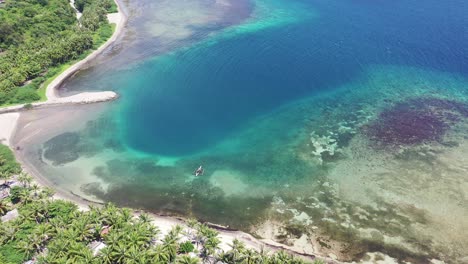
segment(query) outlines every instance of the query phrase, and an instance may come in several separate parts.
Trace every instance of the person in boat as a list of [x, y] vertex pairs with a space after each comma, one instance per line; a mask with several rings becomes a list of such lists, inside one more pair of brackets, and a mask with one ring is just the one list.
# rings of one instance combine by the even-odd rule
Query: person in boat
[[202, 166], [201, 164], [199, 167], [195, 172], [195, 176], [203, 175], [204, 171], [203, 167]]

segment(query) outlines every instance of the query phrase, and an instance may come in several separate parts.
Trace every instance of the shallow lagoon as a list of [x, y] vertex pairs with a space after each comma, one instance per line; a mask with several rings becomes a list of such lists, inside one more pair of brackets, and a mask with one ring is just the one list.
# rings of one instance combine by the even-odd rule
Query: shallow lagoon
[[[467, 240], [458, 230], [466, 230], [467, 204], [467, 121], [464, 113], [467, 102], [468, 67], [464, 58], [468, 41], [461, 31], [465, 25], [463, 5], [429, 2], [422, 4], [415, 1], [377, 4], [373, 2], [265, 1], [235, 5], [238, 16], [225, 21], [220, 18], [226, 10], [207, 1], [194, 2], [191, 13], [176, 13], [178, 2], [142, 3], [127, 4], [130, 16], [128, 28], [120, 43], [92, 67], [78, 74], [64, 86], [63, 93], [114, 88], [122, 95], [120, 100], [106, 106], [92, 107], [77, 117], [76, 121], [32, 138], [24, 151], [30, 162], [60, 187], [85, 197], [158, 212], [189, 216], [253, 232], [309, 252], [333, 253], [343, 260], [358, 259], [367, 251], [382, 251], [394, 257], [420, 262], [433, 257], [459, 261], [468, 254]], [[385, 113], [392, 113], [399, 104], [418, 99], [424, 103], [436, 99], [451, 102], [425, 110], [446, 125], [435, 138], [425, 139], [414, 144], [384, 144], [370, 132], [372, 127], [385, 126]], [[205, 166], [207, 174], [196, 179], [191, 172], [201, 164]], [[412, 127], [414, 119], [396, 120], [395, 124]], [[417, 136], [404, 130], [396, 130], [394, 135]], [[153, 9], [159, 14], [164, 13], [167, 17], [149, 15]], [[411, 117], [410, 106], [402, 116]], [[63, 109], [62, 115], [75, 109]]]

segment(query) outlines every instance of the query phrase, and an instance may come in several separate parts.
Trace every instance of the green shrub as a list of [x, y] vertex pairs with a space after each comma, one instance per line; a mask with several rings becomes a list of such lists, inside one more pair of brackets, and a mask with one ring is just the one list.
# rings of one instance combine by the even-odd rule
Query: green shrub
[[194, 246], [190, 241], [186, 241], [186, 242], [180, 244], [179, 247], [179, 253], [183, 253], [182, 254], [193, 252], [194, 248]]
[[15, 204], [20, 202], [21, 200], [21, 192], [23, 188], [24, 187], [15, 186], [11, 188], [10, 193], [10, 198], [11, 202]]
[[16, 93], [14, 98], [12, 102], [14, 103], [27, 102], [31, 102], [39, 100], [40, 98], [36, 90], [31, 87], [24, 87], [16, 89]]
[[106, 23], [102, 23], [98, 30], [95, 33], [93, 37], [93, 48], [96, 49], [98, 48], [112, 36], [113, 32], [113, 25]]
[[23, 106], [24, 109], [29, 110], [33, 108], [33, 105], [30, 103], [26, 104]]

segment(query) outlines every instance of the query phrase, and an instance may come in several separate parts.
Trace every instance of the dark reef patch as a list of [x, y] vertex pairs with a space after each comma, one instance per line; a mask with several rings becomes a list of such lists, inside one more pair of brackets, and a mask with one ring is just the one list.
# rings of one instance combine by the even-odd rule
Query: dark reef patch
[[44, 157], [48, 160], [52, 161], [54, 166], [61, 165], [77, 160], [79, 158], [79, 154], [75, 151], [80, 140], [80, 136], [76, 133], [72, 133], [68, 132], [69, 133], [64, 133], [53, 138], [44, 143]]
[[381, 146], [395, 146], [414, 145], [429, 142], [442, 142], [442, 138], [450, 127], [462, 119], [468, 117], [468, 105], [464, 103], [451, 100], [435, 98], [415, 98], [399, 103], [390, 108], [383, 111], [374, 122], [363, 129], [365, 134], [374, 142]]

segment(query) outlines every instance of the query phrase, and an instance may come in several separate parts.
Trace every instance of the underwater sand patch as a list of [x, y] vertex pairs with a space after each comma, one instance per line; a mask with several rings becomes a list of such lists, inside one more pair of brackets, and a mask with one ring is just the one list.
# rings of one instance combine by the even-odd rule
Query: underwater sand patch
[[223, 190], [226, 196], [234, 195], [243, 193], [247, 191], [248, 185], [242, 182], [241, 178], [238, 173], [226, 170], [217, 170], [210, 176], [210, 182], [213, 186], [218, 187]]

